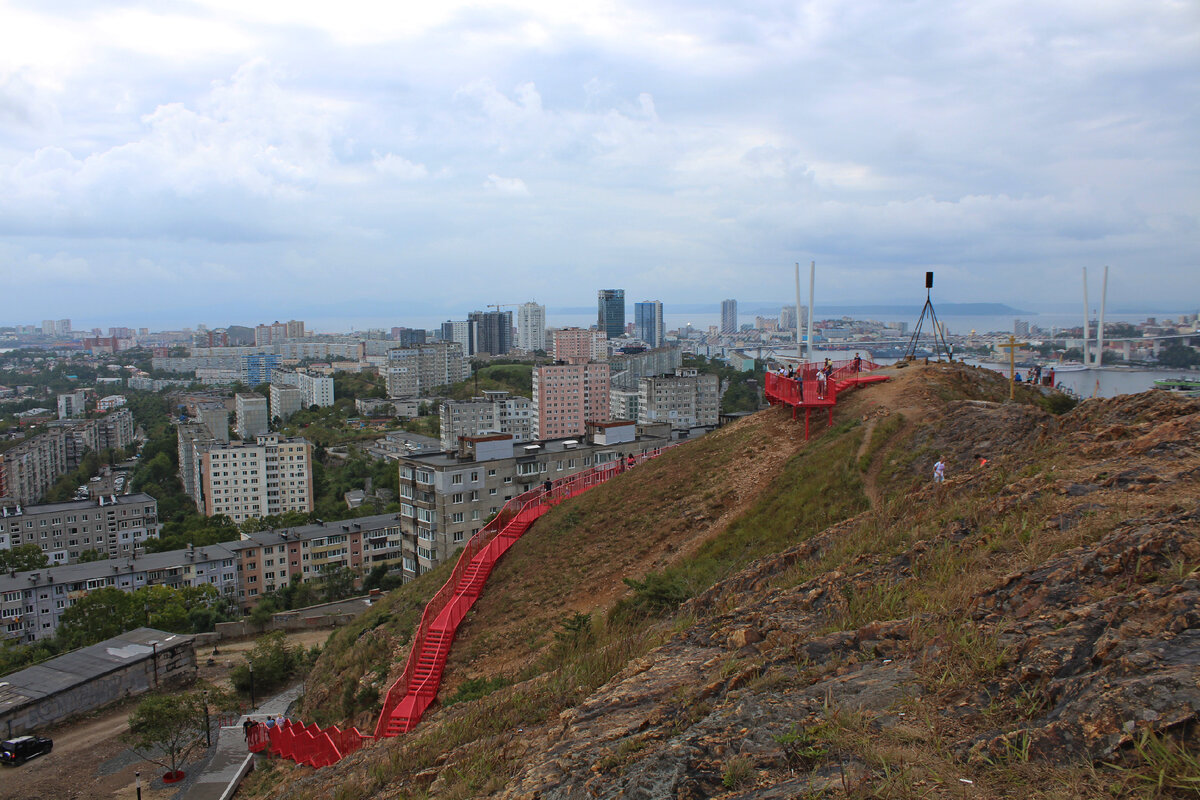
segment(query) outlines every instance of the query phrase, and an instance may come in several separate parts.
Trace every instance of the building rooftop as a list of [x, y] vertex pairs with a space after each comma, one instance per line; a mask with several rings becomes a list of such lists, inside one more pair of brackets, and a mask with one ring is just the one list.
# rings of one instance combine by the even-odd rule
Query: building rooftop
[[[94, 579], [138, 572], [154, 571], [183, 566], [187, 564], [210, 562], [216, 560], [233, 558], [232, 542], [207, 545], [192, 550], [186, 549], [147, 554], [136, 557], [110, 558], [92, 562], [51, 566], [25, 572], [0, 574], [0, 592], [22, 590], [37, 586], [74, 584]], [[194, 554], [191, 558], [189, 552]]]
[[272, 545], [352, 532], [377, 529], [398, 524], [399, 516], [395, 513], [390, 513], [293, 527], [284, 529], [270, 530], [244, 534], [240, 541], [223, 544], [232, 551], [239, 551], [251, 547], [263, 545]]
[[[631, 448], [645, 441], [662, 441], [666, 436], [639, 436], [632, 441], [616, 445], [608, 444], [597, 444], [587, 441], [583, 435], [555, 439], [514, 443], [511, 459], [529, 455], [529, 450], [536, 447], [539, 454], [568, 452], [580, 450], [598, 449], [605, 450], [615, 447]], [[486, 463], [458, 457], [455, 452], [437, 452], [435, 453], [419, 453], [403, 456], [404, 460], [426, 464], [434, 467], [464, 465], [474, 463]], [[483, 437], [488, 440], [493, 437]]]
[[48, 697], [150, 657], [154, 654], [156, 644], [163, 649], [189, 643], [193, 637], [142, 627], [85, 648], [67, 653], [35, 666], [0, 677], [0, 714], [34, 701]]
[[[22, 506], [22, 514], [37, 514], [59, 512], [82, 511], [101, 507], [101, 503], [96, 500], [80, 500], [36, 505]], [[121, 495], [107, 495], [103, 497], [103, 507], [129, 505], [143, 505], [147, 503], [157, 503], [153, 497], [145, 493], [134, 493]], [[0, 509], [0, 519], [16, 515], [16, 505]]]

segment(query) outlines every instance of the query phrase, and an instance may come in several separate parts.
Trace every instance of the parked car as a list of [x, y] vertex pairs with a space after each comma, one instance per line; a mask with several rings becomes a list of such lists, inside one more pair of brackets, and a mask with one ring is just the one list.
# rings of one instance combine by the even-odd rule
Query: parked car
[[27, 735], [0, 742], [0, 764], [7, 766], [16, 766], [22, 764], [31, 759], [51, 752], [53, 745], [52, 739], [44, 737]]

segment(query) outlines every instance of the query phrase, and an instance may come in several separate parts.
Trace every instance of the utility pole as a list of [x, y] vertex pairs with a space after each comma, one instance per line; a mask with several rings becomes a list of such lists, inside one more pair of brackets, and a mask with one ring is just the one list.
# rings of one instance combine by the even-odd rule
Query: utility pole
[[211, 748], [212, 744], [211, 742], [210, 723], [208, 700], [208, 690], [203, 690], [202, 695], [204, 708], [205, 722], [206, 746], [207, 747]]

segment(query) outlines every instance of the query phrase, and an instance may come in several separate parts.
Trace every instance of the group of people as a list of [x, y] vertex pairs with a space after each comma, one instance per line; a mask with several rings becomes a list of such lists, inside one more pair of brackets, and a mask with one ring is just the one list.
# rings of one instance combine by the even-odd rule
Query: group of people
[[283, 716], [279, 715], [275, 717], [267, 717], [264, 723], [248, 718], [244, 721], [243, 726], [244, 736], [248, 741], [251, 731], [260, 725], [264, 725], [267, 730], [277, 727], [282, 728], [287, 719]]
[[[1037, 385], [1043, 385], [1042, 372], [1042, 365], [1035, 365], [1029, 371], [1027, 378], [1027, 382]], [[1055, 386], [1055, 372], [1052, 366], [1048, 371], [1044, 384], [1050, 386]], [[1014, 382], [1025, 382], [1022, 377], [1021, 373], [1017, 372], [1014, 376]]]
[[[827, 393], [829, 380], [833, 377], [834, 368], [832, 359], [826, 358], [822, 367], [816, 371], [816, 375], [818, 399], [824, 399]], [[799, 381], [800, 398], [803, 402], [803, 371], [797, 372], [793, 364], [779, 366], [776, 373], [780, 376]], [[862, 366], [862, 360], [860, 354], [856, 352], [851, 364], [852, 368], [855, 373], [861, 372]]]

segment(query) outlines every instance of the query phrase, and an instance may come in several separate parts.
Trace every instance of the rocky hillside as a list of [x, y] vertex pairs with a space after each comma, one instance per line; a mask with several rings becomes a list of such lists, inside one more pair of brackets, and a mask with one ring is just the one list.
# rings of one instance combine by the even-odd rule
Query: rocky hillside
[[[898, 797], [998, 798], [1197, 797], [1200, 789], [1195, 723], [1200, 697], [1200, 403], [1157, 393], [1085, 403], [1062, 415], [1032, 390], [1006, 404], [1007, 386], [992, 373], [955, 365], [897, 369], [892, 382], [862, 389], [839, 404], [833, 429], [819, 428], [806, 444], [784, 410], [767, 410], [566, 504], [538, 523], [502, 563], [457, 643], [442, 701], [412, 735], [378, 743], [324, 771], [274, 763], [250, 780], [239, 796], [305, 798], [412, 797]], [[389, 645], [402, 660], [404, 637], [389, 627], [424, 588], [410, 584], [328, 652], [309, 685], [329, 684], [359, 692], [385, 680], [377, 665], [351, 655]], [[940, 454], [950, 464], [944, 485], [930, 483], [932, 464]]]

